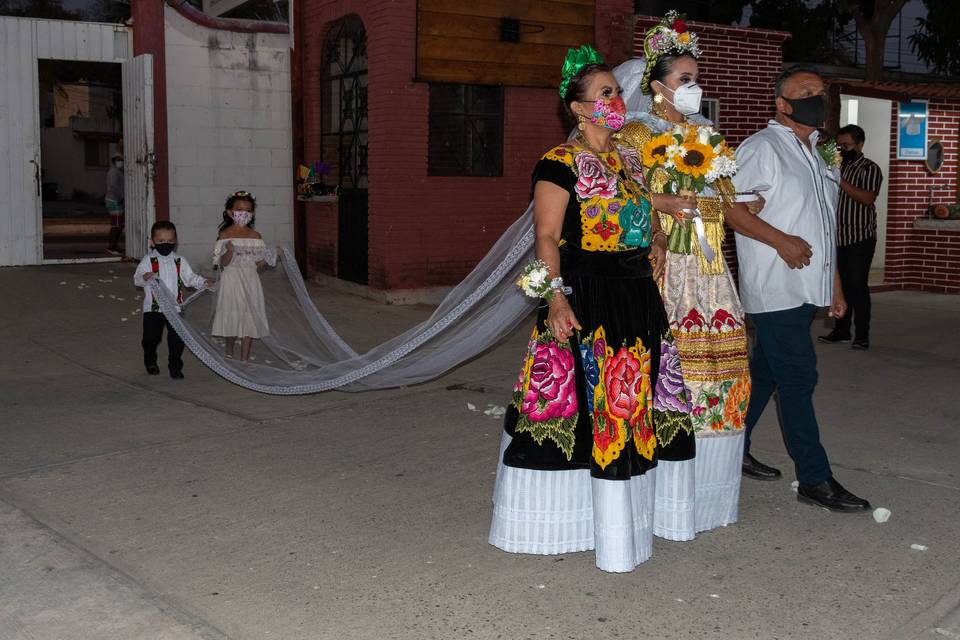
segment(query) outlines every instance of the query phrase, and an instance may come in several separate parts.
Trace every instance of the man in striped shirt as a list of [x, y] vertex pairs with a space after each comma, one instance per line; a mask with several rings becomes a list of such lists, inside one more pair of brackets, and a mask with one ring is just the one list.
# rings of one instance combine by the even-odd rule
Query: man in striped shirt
[[865, 350], [869, 348], [869, 331], [871, 304], [868, 284], [870, 269], [876, 246], [877, 222], [875, 204], [883, 179], [880, 167], [861, 153], [865, 142], [865, 131], [857, 125], [847, 125], [839, 130], [836, 140], [842, 156], [840, 191], [837, 214], [837, 265], [848, 308], [843, 317], [837, 320], [831, 334], [820, 336], [819, 341], [826, 343], [845, 343], [851, 340], [851, 324], [855, 325], [854, 349]]

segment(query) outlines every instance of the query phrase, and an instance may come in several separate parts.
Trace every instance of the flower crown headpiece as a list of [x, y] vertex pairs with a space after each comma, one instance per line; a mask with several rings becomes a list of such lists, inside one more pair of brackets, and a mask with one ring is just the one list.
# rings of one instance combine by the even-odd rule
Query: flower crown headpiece
[[644, 53], [647, 60], [647, 65], [641, 83], [641, 92], [649, 93], [650, 74], [661, 56], [668, 54], [688, 54], [697, 59], [701, 54], [696, 34], [688, 31], [684, 15], [680, 15], [676, 10], [670, 10], [664, 17], [661, 22], [647, 31], [644, 40]]
[[577, 49], [569, 48], [562, 69], [562, 77], [558, 88], [561, 99], [564, 99], [568, 88], [571, 81], [585, 66], [595, 64], [604, 64], [604, 57], [594, 48], [588, 44], [584, 44]]
[[256, 199], [252, 193], [244, 190], [240, 190], [233, 193], [228, 197], [233, 198], [248, 198], [254, 202], [256, 202]]

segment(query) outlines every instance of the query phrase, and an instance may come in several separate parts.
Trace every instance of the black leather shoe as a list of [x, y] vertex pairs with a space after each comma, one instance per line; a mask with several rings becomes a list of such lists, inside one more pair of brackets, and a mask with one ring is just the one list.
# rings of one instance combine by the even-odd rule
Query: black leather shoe
[[831, 344], [845, 343], [850, 342], [850, 334], [841, 334], [834, 330], [829, 333], [829, 334], [818, 337], [818, 341], [822, 343]]
[[183, 379], [184, 375], [182, 371], [176, 370], [178, 371], [171, 371], [169, 376], [173, 379]]
[[155, 365], [150, 365], [146, 366], [146, 372], [150, 375], [159, 375], [160, 371], [159, 367]]
[[833, 511], [840, 512], [858, 512], [870, 509], [870, 503], [846, 490], [841, 484], [832, 477], [816, 485], [799, 484], [797, 491], [797, 499], [801, 502]]
[[857, 337], [852, 343], [851, 348], [855, 350], [869, 350], [869, 338], [861, 338]]
[[742, 471], [743, 475], [749, 478], [760, 480], [778, 480], [782, 475], [780, 471], [774, 468], [761, 463], [748, 453], [743, 455], [742, 466]]

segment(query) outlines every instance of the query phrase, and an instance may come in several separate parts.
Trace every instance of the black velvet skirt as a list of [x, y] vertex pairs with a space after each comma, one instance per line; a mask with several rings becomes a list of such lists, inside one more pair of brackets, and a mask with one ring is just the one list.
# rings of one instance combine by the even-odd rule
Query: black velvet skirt
[[555, 339], [546, 327], [547, 305], [541, 307], [505, 419], [505, 430], [512, 438], [502, 461], [509, 466], [545, 470], [590, 469], [593, 477], [625, 480], [654, 468], [658, 459], [681, 460], [693, 458], [695, 442], [689, 415], [689, 400], [660, 293], [652, 277], [648, 248], [624, 252], [589, 252], [565, 246], [561, 250], [561, 272], [572, 293], [567, 297], [582, 329], [564, 343]]

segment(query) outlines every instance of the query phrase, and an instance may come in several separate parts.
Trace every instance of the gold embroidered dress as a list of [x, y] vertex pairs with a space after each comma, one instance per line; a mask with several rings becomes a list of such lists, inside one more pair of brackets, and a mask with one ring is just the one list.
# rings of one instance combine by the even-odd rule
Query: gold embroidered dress
[[[696, 532], [736, 522], [739, 493], [744, 421], [750, 393], [750, 382], [744, 314], [722, 252], [724, 233], [724, 210], [732, 204], [734, 189], [729, 180], [719, 179], [712, 190], [709, 185], [697, 199], [704, 227], [704, 238], [714, 253], [713, 260], [707, 261], [694, 224], [690, 221], [676, 222], [672, 216], [660, 212], [660, 224], [669, 237], [666, 268], [661, 290], [672, 333], [679, 351], [685, 380], [692, 393], [691, 417], [697, 436], [694, 506]], [[620, 141], [642, 152], [647, 142], [675, 125], [652, 114], [643, 114], [642, 119], [629, 122], [618, 135]], [[651, 191], [663, 193], [666, 174], [657, 169], [651, 177]], [[687, 127], [707, 126], [705, 122], [688, 122]], [[652, 158], [643, 157], [646, 169], [653, 165]]]

